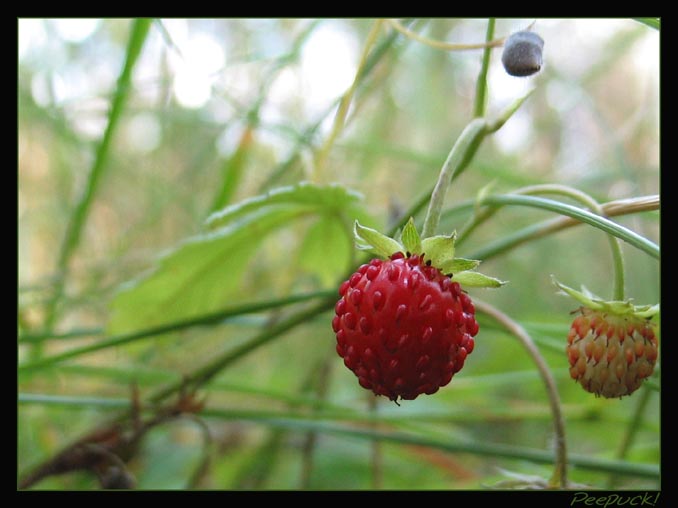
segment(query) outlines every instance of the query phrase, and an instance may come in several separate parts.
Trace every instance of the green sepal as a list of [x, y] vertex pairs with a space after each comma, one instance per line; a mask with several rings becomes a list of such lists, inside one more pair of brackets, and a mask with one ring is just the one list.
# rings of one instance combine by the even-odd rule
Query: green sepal
[[483, 288], [497, 288], [502, 286], [507, 283], [500, 280], [483, 274], [478, 272], [470, 271], [462, 271], [464, 272], [454, 273], [450, 280], [457, 282], [461, 285], [466, 287]]
[[558, 281], [552, 276], [553, 283], [564, 293], [568, 295], [586, 307], [595, 310], [609, 312], [619, 316], [626, 315], [631, 315], [642, 318], [650, 318], [658, 314], [660, 310], [659, 304], [638, 306], [633, 305], [633, 300], [629, 299], [624, 301], [607, 301], [593, 294], [586, 288], [582, 285], [582, 291], [578, 291], [563, 284]]
[[455, 274], [457, 273], [475, 269], [481, 262], [477, 260], [472, 260], [461, 258], [455, 258], [451, 260], [446, 262], [439, 266], [439, 268], [443, 273], [448, 274], [450, 273]]
[[409, 219], [400, 236], [401, 243], [371, 228], [363, 226], [355, 220], [354, 228], [355, 244], [358, 249], [367, 251], [386, 259], [390, 257], [397, 252], [424, 255], [427, 261], [431, 261], [431, 265], [437, 268], [444, 274], [451, 274], [451, 280], [455, 281], [466, 287], [483, 288], [499, 288], [507, 282], [473, 271], [479, 265], [480, 261], [461, 258], [454, 258], [456, 233], [449, 235], [440, 235], [422, 239], [416, 229], [413, 219]]
[[360, 250], [365, 250], [382, 257], [387, 258], [397, 252], [404, 252], [404, 248], [400, 243], [376, 230], [360, 225], [357, 220], [354, 225], [354, 234], [356, 247]]
[[422, 251], [425, 255], [426, 259], [431, 261], [432, 265], [437, 267], [442, 271], [448, 274], [450, 270], [445, 271], [442, 267], [454, 260], [456, 235], [456, 232], [451, 235], [440, 235], [427, 238], [422, 241]]
[[410, 218], [404, 227], [401, 236], [401, 243], [407, 252], [418, 255], [422, 253], [422, 243], [421, 238], [414, 224], [413, 218]]

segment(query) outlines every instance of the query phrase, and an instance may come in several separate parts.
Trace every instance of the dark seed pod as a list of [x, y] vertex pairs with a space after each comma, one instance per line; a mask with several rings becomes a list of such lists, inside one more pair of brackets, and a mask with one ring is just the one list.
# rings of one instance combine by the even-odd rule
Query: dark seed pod
[[542, 38], [534, 32], [528, 31], [519, 31], [509, 36], [505, 43], [502, 58], [503, 65], [507, 73], [513, 76], [524, 77], [537, 73], [542, 68], [542, 53], [544, 42]]

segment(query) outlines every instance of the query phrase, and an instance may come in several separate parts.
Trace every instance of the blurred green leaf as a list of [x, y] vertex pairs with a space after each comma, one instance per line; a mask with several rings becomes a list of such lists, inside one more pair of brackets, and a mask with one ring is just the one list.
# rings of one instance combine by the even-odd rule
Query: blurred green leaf
[[338, 184], [331, 184], [323, 187], [306, 181], [295, 185], [278, 188], [271, 191], [266, 194], [246, 199], [236, 204], [225, 208], [211, 215], [206, 222], [208, 228], [214, 229], [242, 218], [260, 209], [282, 209], [286, 207], [291, 207], [299, 211], [304, 211], [324, 213], [340, 213], [345, 212], [355, 205], [363, 196]]
[[299, 251], [299, 264], [302, 269], [316, 276], [324, 287], [336, 283], [337, 277], [348, 269], [348, 264], [350, 260], [353, 247], [352, 234], [341, 221], [338, 217], [328, 215], [322, 217], [311, 226], [307, 232]]
[[326, 218], [330, 214], [352, 213], [359, 196], [338, 185], [320, 186], [303, 183], [298, 185], [282, 188], [229, 207], [213, 216], [208, 222], [215, 230], [188, 239], [160, 259], [157, 268], [148, 275], [133, 282], [116, 296], [111, 305], [112, 314], [108, 324], [108, 334], [118, 334], [141, 329], [218, 310], [225, 305], [237, 304], [243, 290], [241, 280], [249, 261], [265, 237], [272, 232], [285, 227], [295, 220], [308, 215], [319, 215]]

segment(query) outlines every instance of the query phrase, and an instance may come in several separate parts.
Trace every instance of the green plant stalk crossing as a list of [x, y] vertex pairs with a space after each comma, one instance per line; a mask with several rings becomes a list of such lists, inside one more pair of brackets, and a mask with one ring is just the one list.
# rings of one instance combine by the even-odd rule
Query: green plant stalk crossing
[[561, 407], [561, 403], [554, 378], [546, 362], [532, 339], [525, 329], [506, 315], [487, 303], [475, 299], [475, 305], [478, 310], [490, 316], [518, 339], [527, 350], [537, 368], [546, 388], [548, 399], [552, 413], [556, 440], [556, 447], [555, 468], [550, 483], [555, 487], [567, 487], [567, 466], [568, 462], [564, 418]]
[[475, 154], [485, 136], [495, 132], [501, 128], [529, 96], [531, 91], [523, 97], [515, 101], [500, 114], [496, 119], [489, 121], [483, 118], [475, 118], [467, 125], [453, 146], [440, 172], [438, 179], [432, 192], [428, 209], [421, 235], [422, 239], [435, 235], [443, 208], [445, 199], [450, 183], [463, 172]]
[[500, 205], [513, 205], [533, 207], [551, 211], [570, 217], [595, 227], [620, 239], [657, 259], [660, 259], [660, 250], [658, 245], [632, 231], [605, 218], [598, 215], [574, 206], [538, 197], [512, 194], [514, 195], [494, 195], [483, 198], [480, 204], [493, 206]]
[[[507, 236], [490, 243], [469, 255], [470, 258], [485, 260], [495, 257], [512, 249], [528, 241], [544, 237], [567, 228], [585, 224], [567, 216], [561, 216], [530, 225]], [[659, 196], [645, 196], [629, 200], [612, 201], [602, 205], [603, 210], [608, 217], [655, 210], [659, 209]], [[470, 208], [472, 204], [462, 205]], [[463, 238], [459, 238], [458, 244], [462, 242]]]
[[82, 355], [108, 348], [119, 346], [150, 337], [197, 326], [214, 324], [229, 318], [241, 315], [269, 310], [322, 297], [327, 297], [331, 292], [325, 291], [293, 296], [277, 300], [259, 302], [226, 309], [193, 318], [170, 323], [135, 332], [114, 336], [87, 346], [72, 349], [63, 353], [27, 363], [18, 367], [20, 373], [47, 367]]
[[[565, 196], [573, 199], [585, 205], [593, 212], [600, 216], [604, 216], [604, 211], [600, 204], [587, 194], [579, 190], [564, 185], [554, 184], [545, 184], [526, 187], [515, 193], [528, 195], [532, 194], [547, 193]], [[613, 260], [614, 285], [613, 294], [613, 299], [617, 301], [623, 301], [625, 292], [625, 274], [623, 258], [620, 244], [615, 236], [608, 234], [609, 243]]]
[[[399, 431], [388, 431], [371, 428], [372, 423], [383, 421], [387, 423], [391, 420], [369, 418], [370, 421], [357, 419], [339, 423], [326, 421], [327, 416], [322, 414], [295, 414], [256, 410], [240, 410], [217, 408], [203, 409], [199, 416], [221, 420], [246, 421], [299, 432], [313, 432], [333, 434], [364, 440], [375, 440], [399, 444], [413, 444], [455, 453], [462, 453], [518, 460], [526, 460], [537, 463], [552, 464], [554, 460], [554, 454], [546, 451], [518, 446], [472, 441], [451, 441]], [[655, 465], [570, 454], [568, 458], [571, 466], [587, 470], [658, 480], [660, 476], [659, 467]], [[59, 396], [36, 394], [20, 394], [19, 404], [47, 404], [80, 407], [87, 406], [111, 409], [129, 407], [129, 400], [115, 398]], [[346, 417], [346, 412], [342, 411], [340, 416]]]

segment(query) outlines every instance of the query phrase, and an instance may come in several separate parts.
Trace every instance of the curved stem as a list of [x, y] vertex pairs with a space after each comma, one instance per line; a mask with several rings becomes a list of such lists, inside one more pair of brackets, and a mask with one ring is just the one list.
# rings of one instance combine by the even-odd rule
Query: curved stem
[[[653, 392], [646, 384], [639, 399], [632, 417], [627, 427], [618, 451], [616, 457], [619, 461], [625, 459], [627, 453], [630, 448], [633, 441], [642, 422], [645, 410]], [[617, 475], [611, 475], [608, 481], [608, 488], [613, 489], [618, 479]]]
[[660, 259], [660, 249], [658, 245], [636, 233], [603, 217], [578, 207], [552, 200], [531, 196], [514, 194], [488, 196], [482, 199], [480, 204], [494, 206], [513, 205], [534, 207], [565, 215], [598, 228], [621, 239], [648, 254], [656, 259]]
[[[469, 254], [469, 258], [485, 260], [495, 257], [529, 241], [539, 239], [569, 228], [582, 225], [582, 222], [567, 216], [561, 216], [528, 226], [505, 237], [489, 243], [484, 247]], [[645, 196], [633, 199], [627, 199], [608, 202], [602, 205], [605, 213], [609, 217], [659, 210], [659, 196], [653, 196]], [[462, 240], [458, 235], [457, 245], [461, 244]], [[466, 205], [470, 208], [472, 204]]]
[[[485, 115], [487, 90], [487, 73], [489, 68], [489, 64], [491, 52], [491, 47], [487, 46], [484, 50], [481, 64], [481, 68], [476, 83], [476, 90], [474, 102], [474, 117], [482, 117]], [[495, 18], [489, 18], [486, 34], [486, 43], [490, 42], [494, 36], [495, 22]]]
[[479, 49], [498, 47], [503, 45], [505, 38], [501, 38], [487, 41], [483, 43], [463, 44], [448, 43], [428, 38], [420, 35], [406, 28], [396, 21], [392, 19], [387, 20], [390, 26], [402, 34], [411, 39], [437, 49], [449, 51], [474, 50]]
[[547, 364], [534, 342], [524, 328], [509, 317], [491, 305], [473, 298], [476, 309], [491, 317], [503, 326], [523, 344], [535, 363], [545, 385], [553, 417], [554, 429], [556, 437], [556, 461], [554, 473], [550, 482], [552, 486], [566, 488], [568, 483], [567, 478], [567, 454], [564, 419], [561, 408], [560, 400], [555, 381]]
[[265, 329], [244, 343], [217, 356], [178, 382], [174, 382], [152, 394], [149, 398], [150, 402], [156, 403], [164, 400], [184, 386], [189, 386], [197, 388], [207, 383], [225, 368], [254, 350], [270, 342], [299, 325], [308, 321], [322, 312], [332, 309], [335, 302], [335, 297], [324, 299], [313, 307], [299, 311], [273, 326]]
[[434, 235], [436, 231], [439, 221], [448, 187], [454, 176], [460, 172], [470, 159], [470, 156], [475, 150], [484, 135], [487, 125], [486, 121], [481, 118], [476, 118], [469, 123], [455, 143], [442, 167], [436, 184], [432, 193], [421, 236], [423, 239]]
[[[559, 184], [546, 184], [526, 187], [516, 192], [522, 194], [542, 194], [547, 193], [565, 196], [573, 199], [585, 205], [592, 211], [602, 217], [606, 216], [602, 207], [595, 199], [589, 195], [577, 189]], [[621, 246], [618, 239], [609, 233], [608, 238], [610, 245], [613, 260], [614, 280], [613, 300], [623, 301], [625, 292], [625, 273]]]
[[352, 83], [341, 99], [331, 132], [316, 157], [314, 171], [316, 181], [322, 180], [323, 169], [331, 148], [344, 127], [349, 108], [357, 87], [363, 76], [370, 52], [374, 45], [381, 29], [382, 21], [377, 19], [368, 35], [358, 68]]
[[[372, 490], [379, 490], [383, 488], [383, 448], [381, 440], [377, 439], [372, 441], [371, 450]], [[368, 400], [370, 414], [375, 420], [371, 427], [374, 431], [379, 431], [377, 421], [378, 407], [379, 401], [377, 397], [370, 396]]]
[[435, 234], [441, 215], [446, 193], [450, 183], [466, 168], [480, 145], [484, 137], [497, 131], [517, 110], [532, 92], [528, 92], [526, 95], [516, 100], [491, 121], [481, 118], [475, 118], [464, 129], [452, 148], [441, 170], [437, 181], [432, 193], [421, 236], [423, 240]]

